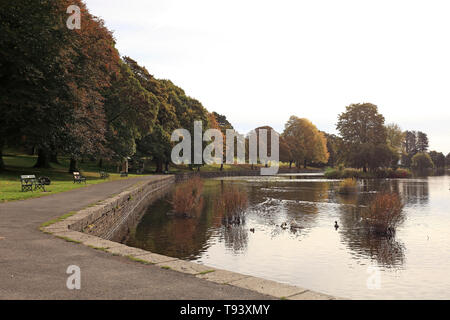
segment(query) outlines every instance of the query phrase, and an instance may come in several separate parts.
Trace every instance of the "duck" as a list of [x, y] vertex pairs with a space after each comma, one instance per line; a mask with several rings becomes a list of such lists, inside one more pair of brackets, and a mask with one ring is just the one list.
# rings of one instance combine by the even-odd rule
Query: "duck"
[[301, 229], [302, 227], [294, 220], [292, 220], [290, 224], [291, 229]]
[[335, 225], [334, 226], [336, 230], [340, 227], [339, 226], [337, 222], [338, 221], [335, 221]]
[[283, 229], [286, 229], [287, 227], [287, 223], [285, 222], [283, 222], [280, 227]]
[[254, 228], [250, 228], [250, 232], [254, 233], [255, 231], [255, 229]]

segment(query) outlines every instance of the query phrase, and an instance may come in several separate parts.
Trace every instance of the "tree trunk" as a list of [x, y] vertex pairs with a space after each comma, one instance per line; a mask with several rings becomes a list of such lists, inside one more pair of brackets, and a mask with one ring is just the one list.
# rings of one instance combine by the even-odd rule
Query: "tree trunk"
[[52, 163], [59, 164], [58, 158], [57, 157], [57, 153], [51, 153], [50, 158], [50, 162]]
[[220, 170], [221, 171], [223, 171], [223, 166], [224, 168], [223, 163], [221, 163]]
[[156, 173], [162, 173], [163, 169], [162, 171], [163, 164], [161, 160], [157, 159], [156, 162]]
[[169, 172], [169, 163], [167, 160], [165, 163], [165, 171], [168, 172]]
[[289, 161], [289, 167], [291, 170], [292, 166], [293, 161]]
[[308, 168], [307, 167], [307, 162], [308, 161], [304, 160], [304, 169]]
[[98, 163], [98, 167], [101, 168], [103, 167], [103, 160], [104, 159], [100, 158]]
[[200, 164], [197, 168], [197, 172], [200, 172]]
[[43, 149], [39, 149], [38, 152], [38, 158], [36, 163], [34, 167], [37, 168], [50, 168], [50, 159], [48, 151]]
[[77, 166], [77, 160], [73, 158], [71, 158], [70, 161], [69, 172], [71, 173], [79, 171], [78, 167]]
[[367, 168], [365, 164], [363, 167], [363, 172], [366, 173], [367, 172]]
[[4, 165], [3, 156], [3, 152], [2, 154], [3, 148], [3, 142], [0, 141], [0, 171], [3, 171], [5, 167]]

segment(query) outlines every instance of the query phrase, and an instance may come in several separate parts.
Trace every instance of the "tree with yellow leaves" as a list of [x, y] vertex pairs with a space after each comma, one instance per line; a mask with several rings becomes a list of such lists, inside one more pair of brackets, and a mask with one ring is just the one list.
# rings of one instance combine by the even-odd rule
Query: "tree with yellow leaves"
[[282, 135], [283, 139], [289, 146], [292, 159], [290, 159], [298, 165], [303, 164], [306, 169], [307, 164], [313, 162], [318, 162], [325, 163], [328, 161], [329, 155], [326, 145], [327, 141], [323, 133], [319, 131], [315, 125], [312, 122], [305, 118], [299, 118], [295, 116], [291, 116], [287, 123], [285, 125], [285, 129]]

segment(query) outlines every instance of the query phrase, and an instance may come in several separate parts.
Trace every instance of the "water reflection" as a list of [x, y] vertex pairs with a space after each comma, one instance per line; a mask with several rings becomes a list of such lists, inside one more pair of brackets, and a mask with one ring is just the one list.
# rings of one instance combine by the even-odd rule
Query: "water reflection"
[[[335, 192], [338, 182], [319, 178], [314, 179], [283, 176], [279, 177], [239, 177], [205, 181], [204, 198], [204, 207], [199, 217], [188, 219], [170, 216], [170, 206], [164, 199], [151, 206], [136, 228], [129, 236], [127, 244], [170, 256], [197, 261], [224, 269], [251, 274], [298, 285], [340, 296], [360, 298], [367, 297], [373, 298], [404, 297], [400, 293], [414, 294], [412, 288], [420, 284], [420, 277], [424, 278], [430, 297], [436, 297], [436, 292], [450, 292], [450, 281], [441, 281], [450, 270], [450, 258], [441, 253], [450, 250], [450, 237], [446, 236], [450, 227], [450, 216], [446, 214], [450, 202], [448, 186], [450, 180], [448, 176], [406, 179], [363, 180], [358, 194], [344, 195]], [[368, 231], [362, 220], [363, 211], [378, 192], [398, 192], [405, 204], [404, 212], [406, 219], [392, 238], [375, 236]], [[248, 196], [249, 205], [245, 212], [245, 221], [239, 224], [224, 223], [224, 213], [214, 209], [214, 202], [228, 184], [238, 185]], [[384, 289], [377, 292], [369, 291], [365, 285], [367, 277], [366, 265], [377, 264], [381, 269]], [[334, 230], [334, 221], [339, 221], [339, 230]], [[329, 278], [330, 269], [336, 274]], [[355, 281], [360, 281], [360, 287], [354, 285]], [[289, 228], [294, 223], [299, 228]], [[440, 259], [446, 260], [440, 264], [436, 263]], [[428, 271], [421, 272], [425, 265]], [[403, 281], [397, 280], [400, 273]]]

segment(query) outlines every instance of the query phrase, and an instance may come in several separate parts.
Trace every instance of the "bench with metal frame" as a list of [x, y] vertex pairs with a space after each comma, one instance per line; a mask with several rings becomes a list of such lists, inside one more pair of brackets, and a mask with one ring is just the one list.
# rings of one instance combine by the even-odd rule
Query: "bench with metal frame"
[[105, 179], [109, 178], [109, 173], [102, 171], [100, 173], [99, 171], [100, 177], [101, 179]]
[[86, 177], [83, 176], [79, 173], [81, 172], [73, 172], [73, 183], [80, 183], [80, 185], [83, 181], [86, 185]]
[[45, 192], [45, 187], [44, 183], [42, 183], [40, 179], [36, 179], [36, 175], [21, 175], [20, 178], [21, 182], [21, 186], [22, 192], [30, 191], [34, 191], [38, 189], [40, 189]]

